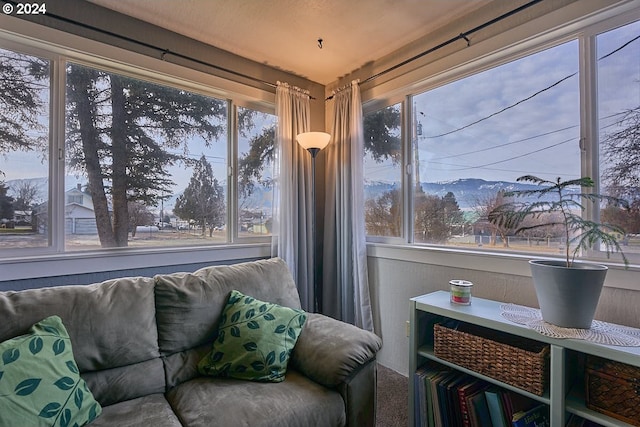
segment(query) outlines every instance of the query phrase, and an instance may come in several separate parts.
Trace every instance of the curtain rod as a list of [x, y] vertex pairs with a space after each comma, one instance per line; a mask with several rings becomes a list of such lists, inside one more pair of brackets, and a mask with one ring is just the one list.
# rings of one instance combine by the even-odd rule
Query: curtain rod
[[[160, 60], [165, 60], [165, 56], [169, 54], [179, 58], [205, 66], [273, 88], [277, 88], [276, 84], [211, 63], [179, 53], [164, 49], [158, 46], [87, 24], [68, 18], [47, 11], [46, 16], [74, 25], [106, 35], [160, 52]], [[360, 84], [369, 82], [427, 55], [459, 40], [465, 40], [470, 47], [470, 41], [468, 36], [543, 1], [544, 0], [533, 0], [521, 6], [458, 35], [448, 40], [388, 68], [361, 81]], [[18, 2], [13, 0], [6, 1], [16, 6]], [[325, 101], [333, 98], [333, 95], [325, 99]]]
[[[359, 83], [364, 84], [391, 72], [399, 68], [425, 56], [459, 40], [466, 40], [468, 48], [471, 43], [468, 37], [470, 35], [505, 19], [543, 1], [544, 0], [533, 0], [517, 8], [503, 14], [456, 36], [418, 54], [390, 67], [366, 78]], [[331, 95], [324, 100], [326, 101], [332, 99], [335, 95]]]
[[[147, 48], [155, 50], [160, 53], [159, 59], [165, 61], [165, 56], [169, 54], [179, 58], [183, 59], [221, 71], [239, 77], [253, 81], [273, 88], [278, 86], [273, 83], [248, 75], [214, 64], [186, 55], [161, 48], [155, 45], [107, 30], [58, 15], [47, 10], [46, 17], [50, 17], [82, 28], [90, 30]], [[18, 1], [8, 0], [7, 2], [17, 6]]]

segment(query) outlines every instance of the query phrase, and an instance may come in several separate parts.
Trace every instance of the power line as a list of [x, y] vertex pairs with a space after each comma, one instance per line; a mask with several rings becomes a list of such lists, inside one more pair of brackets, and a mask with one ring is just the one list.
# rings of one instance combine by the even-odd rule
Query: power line
[[[502, 109], [482, 118], [453, 130], [438, 135], [428, 136], [424, 138], [433, 139], [449, 135], [456, 132], [463, 130], [493, 117], [519, 105], [557, 86], [563, 82], [577, 75], [579, 72], [575, 72], [567, 76], [566, 76], [547, 87], [546, 87], [527, 97], [507, 106]], [[612, 51], [597, 59], [600, 61], [609, 57], [625, 48], [635, 41], [640, 39], [640, 34]]]
[[465, 170], [479, 168], [507, 162], [513, 160], [520, 158], [546, 150], [576, 140], [575, 138], [571, 138], [545, 147], [544, 147], [519, 155], [515, 156], [505, 159], [481, 165], [475, 165], [462, 168], [454, 170]]
[[454, 154], [446, 156], [435, 158], [431, 160], [440, 160], [455, 157], [459, 157], [463, 156], [496, 149], [512, 145], [545, 136], [571, 129], [579, 127], [579, 125], [573, 125], [567, 127], [529, 137], [514, 141], [496, 145], [480, 149], [459, 154]]

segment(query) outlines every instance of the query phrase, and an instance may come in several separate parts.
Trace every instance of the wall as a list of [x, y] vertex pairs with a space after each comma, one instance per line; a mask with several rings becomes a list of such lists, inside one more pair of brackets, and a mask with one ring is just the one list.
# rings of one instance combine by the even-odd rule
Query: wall
[[[406, 322], [409, 318], [409, 298], [440, 290], [449, 290], [448, 282], [452, 279], [464, 279], [473, 282], [472, 297], [489, 299], [534, 307], [538, 306], [532, 281], [528, 270], [518, 274], [510, 273], [503, 273], [478, 269], [434, 264], [429, 254], [422, 250], [413, 258], [423, 258], [407, 260], [404, 251], [397, 251], [396, 255], [383, 254], [379, 255], [371, 247], [368, 259], [369, 280], [376, 333], [383, 339], [383, 348], [378, 354], [379, 363], [405, 375], [408, 375], [409, 351], [409, 339], [406, 335]], [[594, 317], [599, 320], [640, 328], [640, 291], [620, 288], [605, 285]], [[638, 272], [627, 271], [626, 274], [628, 283], [638, 285]], [[520, 260], [513, 260], [509, 263], [524, 263]]]
[[[594, 21], [596, 13], [611, 16], [638, 8], [638, 1], [574, 0], [543, 1], [494, 25], [485, 28], [471, 36], [469, 45], [462, 39], [386, 73], [385, 71], [454, 37], [528, 2], [524, 0], [511, 2], [494, 2], [477, 11], [471, 16], [456, 20], [398, 51], [370, 63], [326, 87], [325, 94], [355, 79], [360, 79], [363, 101], [382, 106], [403, 101], [406, 95], [424, 89], [426, 82], [433, 84], [452, 68], [461, 67], [464, 72], [477, 71], [477, 65], [471, 63], [497, 51], [507, 57], [514, 47], [525, 50], [536, 37], [551, 38], [554, 29], [562, 29], [565, 33], [578, 32], [582, 23]], [[409, 318], [409, 298], [438, 290], [448, 290], [448, 281], [452, 279], [465, 279], [474, 282], [473, 296], [538, 307], [526, 257], [500, 257], [483, 254], [460, 253], [400, 244], [390, 245], [369, 243], [368, 248], [368, 270], [375, 329], [383, 340], [383, 348], [378, 355], [378, 362], [407, 376], [409, 357], [406, 323]], [[631, 270], [613, 269], [609, 271], [606, 284], [595, 317], [609, 322], [639, 327], [640, 286], [637, 266]]]

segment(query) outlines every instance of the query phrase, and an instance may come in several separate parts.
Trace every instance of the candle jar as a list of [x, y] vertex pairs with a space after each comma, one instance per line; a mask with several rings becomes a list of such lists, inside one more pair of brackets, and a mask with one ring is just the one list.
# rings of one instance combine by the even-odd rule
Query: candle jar
[[450, 280], [450, 299], [451, 303], [463, 305], [471, 305], [471, 290], [473, 283], [469, 281], [455, 279], [457, 280]]

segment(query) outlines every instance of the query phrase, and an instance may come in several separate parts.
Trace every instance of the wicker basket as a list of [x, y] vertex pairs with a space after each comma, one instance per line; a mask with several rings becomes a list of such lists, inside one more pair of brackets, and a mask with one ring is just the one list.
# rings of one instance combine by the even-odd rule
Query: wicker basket
[[605, 414], [635, 426], [640, 426], [640, 367], [633, 366], [588, 355], [586, 366], [586, 404], [588, 408]]
[[454, 329], [438, 324], [434, 325], [434, 350], [436, 357], [450, 362], [540, 396], [545, 392], [549, 375], [549, 346], [543, 343], [514, 336], [489, 329], [477, 327], [465, 323], [461, 323]]

